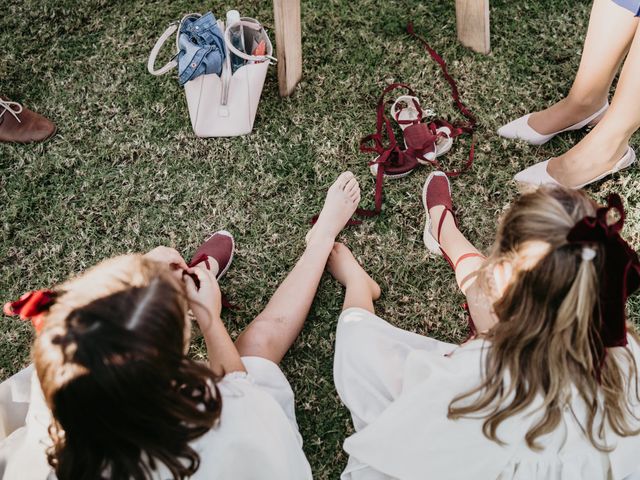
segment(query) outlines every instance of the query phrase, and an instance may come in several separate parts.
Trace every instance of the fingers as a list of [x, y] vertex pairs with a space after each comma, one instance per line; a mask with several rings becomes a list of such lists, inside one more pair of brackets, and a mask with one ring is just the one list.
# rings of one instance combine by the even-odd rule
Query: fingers
[[186, 270], [190, 273], [195, 274], [201, 283], [217, 283], [215, 277], [210, 270], [197, 266]]
[[170, 274], [174, 277], [179, 280], [181, 280], [185, 274], [186, 270], [173, 265], [171, 265], [171, 270]]
[[167, 247], [161, 247], [162, 249], [161, 253], [164, 260], [171, 265], [177, 268], [185, 269], [188, 268], [185, 261], [177, 250], [173, 248]]
[[163, 246], [159, 246], [144, 255], [150, 259], [157, 262], [163, 262], [168, 264], [174, 268], [183, 269], [187, 269], [188, 267], [185, 261], [182, 257], [178, 251], [172, 248]]
[[201, 288], [208, 285], [213, 287], [215, 293], [219, 296], [221, 294], [218, 282], [214, 274], [210, 270], [203, 268], [199, 267], [195, 267], [190, 269], [199, 279], [201, 284]]
[[183, 275], [183, 280], [185, 283], [187, 291], [187, 294], [190, 296], [196, 294], [198, 290], [193, 279], [188, 275]]
[[171, 265], [178, 269], [188, 269], [188, 266], [186, 262], [183, 258], [178, 251], [172, 248], [169, 248], [167, 254], [167, 259], [170, 264]]
[[215, 294], [216, 298], [221, 299], [222, 295], [219, 285], [219, 284], [215, 276], [212, 276], [212, 284]]

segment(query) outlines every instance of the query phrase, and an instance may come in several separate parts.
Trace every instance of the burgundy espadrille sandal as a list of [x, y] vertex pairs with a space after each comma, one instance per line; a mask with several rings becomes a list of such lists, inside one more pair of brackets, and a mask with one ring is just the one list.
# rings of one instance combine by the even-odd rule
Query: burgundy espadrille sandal
[[[222, 230], [212, 235], [199, 247], [188, 265], [190, 267], [194, 267], [201, 263], [208, 269], [216, 272], [216, 279], [220, 279], [227, 271], [231, 265], [234, 254], [235, 245], [233, 236], [228, 231]], [[210, 262], [209, 258], [215, 259], [215, 263]]]
[[[426, 219], [423, 237], [426, 248], [433, 253], [441, 254], [455, 271], [462, 260], [474, 257], [484, 258], [484, 255], [476, 252], [471, 252], [461, 255], [454, 263], [441, 246], [440, 241], [442, 228], [447, 214], [450, 214], [457, 226], [457, 221], [453, 211], [450, 182], [446, 174], [440, 171], [431, 172], [424, 185], [422, 195], [422, 199], [426, 214]], [[437, 206], [443, 206], [444, 210], [441, 216], [434, 236], [433, 226], [429, 210]]]

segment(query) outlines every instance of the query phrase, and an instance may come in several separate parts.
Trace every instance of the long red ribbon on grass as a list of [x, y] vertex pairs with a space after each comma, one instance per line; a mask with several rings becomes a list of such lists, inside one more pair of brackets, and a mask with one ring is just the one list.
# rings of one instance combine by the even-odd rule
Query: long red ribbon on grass
[[[376, 108], [376, 129], [375, 133], [362, 137], [360, 144], [360, 151], [364, 153], [375, 153], [379, 156], [369, 165], [378, 164], [374, 197], [374, 209], [357, 209], [355, 215], [364, 218], [370, 218], [381, 214], [383, 199], [383, 186], [385, 173], [393, 174], [394, 170], [403, 171], [414, 168], [419, 165], [415, 156], [421, 154], [420, 149], [410, 148], [404, 149], [398, 144], [390, 121], [385, 114], [386, 105], [385, 98], [387, 94], [396, 89], [405, 89], [412, 96], [416, 96], [412, 88], [408, 84], [398, 82], [388, 85], [382, 92], [378, 100]], [[457, 108], [468, 121], [452, 124], [442, 119], [437, 119], [429, 123], [428, 127], [435, 136], [438, 127], [445, 126], [451, 130], [450, 138], [454, 138], [467, 133], [472, 136], [468, 158], [462, 168], [444, 172], [447, 176], [452, 177], [458, 176], [472, 167], [475, 154], [475, 140], [473, 136], [477, 122], [476, 118], [461, 100], [459, 91], [455, 79], [450, 75], [446, 62], [428, 43], [425, 39], [415, 33], [413, 25], [410, 21], [407, 26], [407, 33], [417, 39], [424, 47], [431, 57], [439, 66], [446, 80], [450, 84], [452, 97]], [[438, 169], [442, 170], [442, 165], [435, 159], [429, 162]], [[352, 218], [347, 225], [357, 225], [363, 222]], [[318, 216], [312, 218], [312, 224], [317, 220]]]

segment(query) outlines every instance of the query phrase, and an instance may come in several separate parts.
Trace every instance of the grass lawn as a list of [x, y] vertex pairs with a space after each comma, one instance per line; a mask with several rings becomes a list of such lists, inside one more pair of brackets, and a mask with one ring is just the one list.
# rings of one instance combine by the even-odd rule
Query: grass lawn
[[[326, 189], [340, 171], [351, 169], [361, 181], [364, 206], [371, 206], [374, 182], [366, 164], [371, 158], [358, 152], [359, 137], [374, 131], [376, 95], [391, 81], [411, 83], [426, 104], [445, 117], [460, 118], [451, 104], [448, 88], [437, 68], [417, 42], [403, 34], [407, 19], [445, 57], [469, 107], [479, 118], [477, 158], [472, 171], [452, 181], [462, 230], [484, 250], [490, 246], [498, 217], [517, 193], [512, 176], [523, 167], [567, 150], [583, 133], [562, 135], [541, 148], [499, 138], [494, 132], [504, 122], [557, 101], [567, 92], [577, 68], [591, 2], [569, 0], [491, 1], [492, 53], [485, 57], [465, 49], [456, 42], [454, 1], [303, 0], [302, 5], [304, 78], [292, 98], [279, 99], [274, 68], [269, 73], [252, 135], [233, 139], [198, 139], [192, 134], [183, 93], [174, 75], [157, 78], [147, 74], [146, 60], [153, 43], [169, 22], [187, 12], [212, 10], [219, 16], [232, 6], [272, 27], [273, 14], [270, 0], [211, 3], [197, 1], [7, 0], [0, 8], [1, 92], [56, 120], [60, 133], [47, 143], [27, 146], [0, 144], [0, 301], [11, 299], [28, 290], [53, 285], [107, 257], [126, 252], [141, 252], [162, 244], [176, 247], [188, 257], [208, 233], [224, 227], [234, 233], [238, 246], [237, 259], [221, 287], [240, 309], [222, 313], [234, 336], [260, 311], [302, 251], [309, 218], [320, 209]], [[455, 343], [464, 337], [466, 321], [452, 273], [443, 259], [426, 254], [421, 238], [424, 216], [418, 193], [430, 169], [425, 167], [404, 179], [388, 183], [382, 216], [345, 232], [341, 237], [384, 289], [377, 306], [379, 314], [400, 327]], [[328, 276], [323, 281], [303, 333], [282, 366], [296, 393], [298, 418], [307, 454], [317, 479], [336, 479], [347, 461], [340, 444], [351, 431], [350, 418], [332, 386], [332, 356], [335, 323], [341, 307], [342, 289]], [[28, 364], [32, 333], [28, 324], [4, 317], [0, 325], [0, 381]], [[624, 195], [629, 213], [625, 233], [640, 248], [640, 175], [636, 167], [588, 189], [600, 201], [612, 190]], [[455, 167], [465, 160], [469, 143], [464, 139], [444, 160]], [[203, 340], [196, 337], [193, 355], [204, 356]], [[637, 322], [640, 305], [638, 298], [631, 301], [632, 318]]]

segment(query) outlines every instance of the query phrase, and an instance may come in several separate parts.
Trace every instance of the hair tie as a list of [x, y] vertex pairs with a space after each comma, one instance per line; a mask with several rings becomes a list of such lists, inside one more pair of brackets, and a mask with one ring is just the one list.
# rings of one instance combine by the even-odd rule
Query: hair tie
[[18, 300], [11, 302], [5, 303], [3, 310], [6, 315], [13, 316], [18, 316], [23, 320], [30, 320], [38, 333], [42, 327], [43, 314], [47, 312], [56, 300], [57, 293], [51, 290], [44, 289], [30, 292], [24, 294]]
[[[566, 239], [569, 243], [583, 245], [582, 258], [586, 260], [591, 254], [586, 252], [593, 249], [588, 245], [599, 244], [604, 254], [603, 270], [599, 277], [599, 293], [593, 316], [600, 326], [600, 336], [604, 347], [615, 347], [627, 345], [626, 322], [626, 299], [640, 287], [640, 262], [637, 254], [620, 235], [625, 219], [624, 207], [620, 196], [613, 194], [607, 198], [607, 206], [597, 209], [596, 217], [586, 216], [571, 229]], [[608, 214], [615, 209], [621, 217], [613, 223], [608, 224]], [[606, 352], [604, 348], [601, 357], [597, 359], [597, 365], [602, 365]]]
[[596, 256], [596, 250], [590, 247], [583, 247], [581, 255], [582, 256], [582, 260], [587, 261], [592, 261]]

